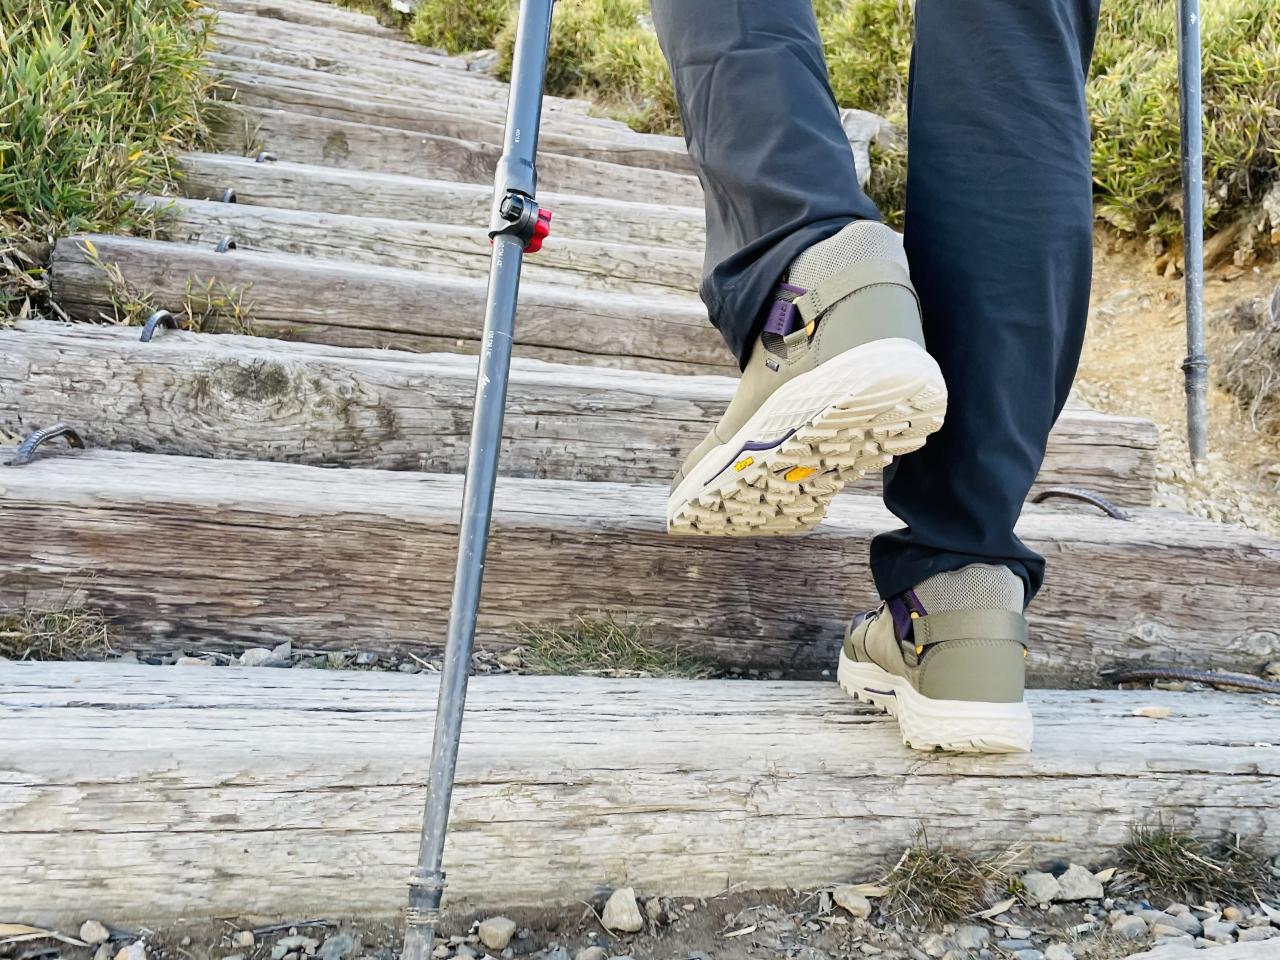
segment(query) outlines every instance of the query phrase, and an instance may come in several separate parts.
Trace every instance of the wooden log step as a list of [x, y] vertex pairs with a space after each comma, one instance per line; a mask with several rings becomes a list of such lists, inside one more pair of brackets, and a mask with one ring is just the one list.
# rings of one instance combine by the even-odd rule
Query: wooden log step
[[[146, 198], [144, 202], [165, 208], [163, 232], [182, 242], [215, 246], [221, 238], [231, 235], [244, 250], [287, 253], [362, 263], [428, 270], [446, 275], [488, 277], [492, 249], [486, 228], [384, 218], [372, 218], [186, 199]], [[701, 256], [691, 249], [612, 243], [584, 239], [560, 238], [546, 244], [536, 256], [525, 257], [522, 278], [604, 291], [689, 297], [697, 289], [701, 274]]]
[[[364, 123], [358, 123], [279, 110], [224, 104], [213, 124], [215, 143], [223, 153], [257, 153], [260, 148], [292, 161], [491, 185], [495, 166], [502, 150], [495, 145]], [[697, 179], [691, 175], [540, 151], [538, 161], [539, 184], [551, 190], [616, 199], [700, 206], [703, 200]]]
[[[282, 161], [257, 163], [251, 158], [202, 153], [180, 157], [183, 192], [194, 199], [220, 200], [230, 187], [241, 204], [366, 217], [418, 220], [475, 227], [487, 225], [493, 192], [491, 185], [469, 184]], [[591, 198], [540, 190], [538, 201], [553, 212], [553, 238], [604, 239], [614, 243], [680, 247], [701, 251], [705, 235], [701, 208]]]
[[[727, 889], [812, 887], [878, 875], [915, 843], [920, 827], [952, 848], [980, 855], [1004, 853], [1013, 839], [1028, 846], [1028, 859], [1091, 862], [1110, 857], [1155, 810], [1193, 835], [1276, 836], [1279, 830], [1280, 708], [1264, 698], [1212, 693], [1042, 691], [1029, 696], [1038, 721], [1034, 753], [999, 757], [925, 756], [903, 749], [893, 722], [853, 703], [831, 683], [696, 681], [480, 676], [471, 679], [446, 857], [448, 911], [570, 904], [625, 884], [643, 895], [714, 896]], [[373, 917], [398, 915], [416, 853], [437, 685], [434, 677], [369, 672], [14, 663], [0, 669], [0, 908], [27, 921], [65, 930], [93, 915], [124, 922], [224, 916], [303, 917], [333, 912]], [[1171, 718], [1151, 721], [1133, 710], [1164, 705]]]
[[[81, 237], [59, 240], [52, 257], [51, 284], [61, 306], [79, 320], [114, 319], [116, 302], [125, 297], [144, 297], [151, 305], [182, 314], [189, 302], [199, 314], [213, 301], [214, 329], [240, 330], [239, 322], [222, 322], [216, 302], [240, 301], [254, 333], [336, 345], [475, 353], [482, 328], [486, 280], [296, 256], [235, 251], [219, 255], [212, 248], [140, 239], [94, 235], [92, 254]], [[709, 373], [736, 370], [735, 363], [699, 302], [688, 297], [625, 294], [574, 289], [560, 284], [522, 282], [515, 346], [517, 355], [565, 362], [675, 373]]]
[[[0, 431], [22, 436], [35, 426], [66, 420], [81, 425], [91, 446], [182, 455], [457, 473], [465, 467], [476, 371], [474, 358], [448, 354], [421, 355], [294, 344], [230, 335], [167, 333], [141, 344], [136, 329], [27, 322], [0, 334]], [[502, 470], [511, 476], [667, 484], [687, 454], [720, 417], [736, 386], [731, 378], [643, 374], [632, 371], [583, 369], [520, 359], [513, 364], [504, 429]], [[1054, 430], [1038, 487], [1080, 484], [1120, 504], [1151, 504], [1156, 430], [1151, 422], [1070, 408]], [[879, 476], [866, 479], [853, 489], [874, 495], [880, 488]]]
[[[291, 111], [299, 114], [369, 124], [500, 146], [503, 139], [503, 121], [498, 117], [486, 118], [464, 113], [462, 106], [451, 110], [425, 106], [411, 100], [386, 96], [353, 95], [349, 89], [317, 89], [312, 85], [283, 82], [240, 73], [222, 74], [221, 95], [244, 106]], [[541, 152], [690, 174], [694, 171], [683, 142], [675, 138], [653, 138], [658, 145], [615, 141], [559, 132], [552, 123], [538, 138]]]
[[[462, 478], [438, 475], [94, 451], [51, 452], [28, 466], [0, 468], [0, 606], [44, 606], [73, 595], [107, 615], [138, 649], [238, 649], [284, 641], [316, 649], [437, 650], [445, 634]], [[815, 534], [788, 538], [679, 538], [665, 533], [666, 487], [505, 478], [499, 482], [478, 633], [480, 644], [502, 646], [519, 642], [522, 623], [561, 623], [603, 611], [649, 621], [657, 638], [681, 641], [688, 653], [740, 667], [832, 669], [848, 615], [874, 603], [865, 557], [870, 536], [896, 524], [874, 497], [839, 497]], [[1027, 543], [1049, 556], [1050, 579], [1031, 609], [1031, 677], [1038, 686], [1097, 684], [1101, 668], [1147, 662], [1201, 669], [1257, 669], [1280, 654], [1274, 614], [1280, 607], [1280, 541], [1255, 532], [1159, 510], [1137, 509], [1128, 523], [1076, 509], [1027, 508], [1018, 530]], [[269, 376], [252, 387], [265, 397], [282, 384]]]
[[340, 30], [349, 33], [358, 33], [385, 39], [404, 40], [403, 33], [393, 28], [382, 25], [375, 17], [330, 4], [313, 2], [309, 0], [269, 0], [265, 3], [258, 0], [218, 0], [218, 10], [273, 19], [302, 25]]

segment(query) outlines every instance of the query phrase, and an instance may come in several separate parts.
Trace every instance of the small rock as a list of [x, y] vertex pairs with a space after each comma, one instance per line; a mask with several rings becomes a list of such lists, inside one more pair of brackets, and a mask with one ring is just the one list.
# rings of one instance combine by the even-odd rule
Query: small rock
[[1005, 934], [1008, 939], [1029, 940], [1032, 935], [1032, 931], [1025, 927], [1013, 925], [1015, 926], [1005, 926]]
[[1153, 719], [1165, 719], [1169, 717], [1171, 713], [1171, 709], [1166, 706], [1144, 706], [1133, 709], [1133, 715]]
[[1147, 924], [1142, 918], [1137, 916], [1125, 915], [1112, 923], [1111, 929], [1119, 938], [1137, 941], [1145, 938], [1147, 934]]
[[1044, 954], [1039, 950], [1031, 948], [1015, 951], [1015, 956], [1020, 960], [1044, 960]]
[[473, 960], [477, 955], [475, 950], [465, 943], [456, 946], [455, 951], [455, 957], [465, 960]]
[[556, 946], [546, 951], [544, 956], [544, 960], [570, 960], [570, 956], [566, 948], [562, 946]]
[[606, 903], [602, 915], [602, 923], [606, 929], [632, 933], [641, 931], [644, 926], [644, 920], [636, 900], [633, 888], [625, 887], [614, 891]]
[[113, 960], [114, 952], [109, 941], [98, 946], [93, 956], [93, 960]]
[[921, 941], [920, 946], [929, 957], [934, 958], [941, 958], [949, 950], [949, 942], [946, 938], [938, 934], [933, 934], [926, 937]]
[[291, 641], [287, 640], [272, 648], [271, 655], [271, 662], [276, 663], [282, 663], [291, 659], [292, 655], [292, 646]]
[[851, 885], [843, 885], [835, 888], [832, 894], [834, 902], [856, 918], [865, 919], [870, 916], [872, 909], [871, 904], [867, 897], [861, 894]]
[[181, 667], [206, 667], [212, 665], [206, 660], [198, 657], [182, 656], [175, 661], [174, 665]]
[[1222, 918], [1230, 922], [1239, 923], [1246, 919], [1246, 914], [1238, 908], [1234, 906], [1228, 906], [1222, 912]]
[[252, 667], [261, 666], [271, 661], [272, 657], [272, 651], [266, 648], [258, 647], [245, 650], [241, 655], [239, 659], [239, 663], [244, 666], [248, 666]]
[[452, 951], [448, 944], [444, 943], [438, 943], [433, 950], [432, 957], [436, 960], [442, 960], [451, 956]]
[[372, 666], [376, 664], [378, 660], [377, 653], [366, 651], [359, 651], [355, 657], [355, 663], [359, 666]]
[[1234, 942], [1237, 927], [1235, 923], [1218, 920], [1204, 920], [1202, 927], [1203, 936], [1218, 943], [1229, 943]]
[[115, 955], [115, 960], [146, 960], [146, 950], [145, 943], [141, 940], [130, 944], [120, 949]]
[[235, 946], [243, 948], [250, 949], [255, 946], [255, 936], [251, 930], [242, 930], [236, 933], [234, 940]]
[[1058, 879], [1060, 890], [1055, 900], [1060, 901], [1075, 901], [1091, 899], [1102, 899], [1105, 895], [1102, 883], [1088, 870], [1076, 864], [1071, 864], [1068, 868]]
[[517, 928], [517, 924], [512, 920], [503, 916], [496, 916], [481, 922], [478, 929], [478, 934], [481, 942], [490, 949], [501, 951], [509, 944]]
[[399, 673], [410, 674], [415, 674], [420, 672], [420, 667], [414, 663], [406, 661], [400, 664], [397, 669]]
[[953, 936], [953, 941], [958, 948], [968, 951], [977, 951], [987, 946], [990, 936], [989, 931], [984, 927], [970, 924], [959, 926]]
[[1254, 942], [1272, 939], [1278, 931], [1268, 925], [1267, 927], [1252, 927], [1240, 930], [1237, 937], [1239, 943]]
[[1177, 916], [1165, 912], [1152, 910], [1137, 910], [1136, 914], [1143, 917], [1153, 927], [1157, 924], [1175, 927], [1181, 931], [1193, 935], [1199, 935], [1202, 931], [1202, 926], [1200, 922], [1189, 914]]
[[574, 960], [607, 960], [608, 954], [606, 950], [598, 946], [587, 946], [574, 955]]
[[1152, 935], [1158, 938], [1191, 939], [1189, 935], [1179, 928], [1163, 922], [1158, 922], [1151, 926]]
[[1022, 875], [1021, 879], [1026, 898], [1029, 902], [1037, 904], [1048, 904], [1058, 899], [1061, 893], [1061, 888], [1057, 879], [1052, 874], [1036, 871], [1031, 871]]
[[1018, 951], [1032, 948], [1032, 944], [1030, 940], [1026, 938], [1004, 938], [996, 941], [996, 945], [1002, 949], [1008, 951]]
[[314, 951], [319, 944], [317, 939], [298, 934], [292, 934], [277, 941], [275, 947], [284, 949], [286, 954], [290, 952]]
[[1045, 960], [1075, 960], [1075, 955], [1066, 944], [1059, 943], [1055, 943], [1048, 946], [1044, 952]]
[[283, 960], [283, 957], [289, 952], [288, 948], [280, 944], [277, 944], [273, 946], [270, 954], [271, 960]]
[[316, 954], [322, 960], [344, 960], [356, 952], [360, 942], [350, 933], [343, 932], [327, 937]]
[[87, 920], [81, 926], [79, 932], [80, 939], [90, 945], [94, 945], [104, 943], [108, 940], [110, 935], [108, 930], [103, 924], [96, 920]]
[[513, 651], [509, 651], [498, 656], [497, 659], [499, 664], [510, 669], [518, 669], [523, 665], [522, 656], [517, 652]]

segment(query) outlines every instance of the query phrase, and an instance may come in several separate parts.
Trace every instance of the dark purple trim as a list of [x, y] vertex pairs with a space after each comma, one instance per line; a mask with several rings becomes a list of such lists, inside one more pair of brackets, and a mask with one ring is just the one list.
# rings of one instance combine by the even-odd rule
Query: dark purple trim
[[775, 448], [792, 436], [798, 428], [792, 428], [783, 436], [773, 441], [757, 442], [748, 442], [743, 445], [734, 456], [730, 458], [722, 468], [708, 480], [704, 487], [719, 477], [746, 452], [756, 452]]
[[896, 699], [896, 691], [890, 690], [887, 691], [877, 690], [864, 686], [864, 692], [877, 695], [895, 697]]
[[784, 337], [791, 333], [795, 328], [798, 311], [794, 303], [779, 298], [774, 303], [767, 316], [766, 322], [762, 331]]

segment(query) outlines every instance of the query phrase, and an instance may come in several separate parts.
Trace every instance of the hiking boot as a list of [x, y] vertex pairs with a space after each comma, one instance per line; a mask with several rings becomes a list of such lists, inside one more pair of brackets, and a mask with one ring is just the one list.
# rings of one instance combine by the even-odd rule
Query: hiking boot
[[991, 753], [1030, 751], [1034, 729], [1031, 714], [1023, 699], [1027, 628], [1022, 612], [1024, 592], [1021, 580], [1007, 568], [973, 564], [955, 572], [938, 574], [869, 613], [857, 615], [847, 632], [839, 661], [838, 680], [844, 692], [886, 710], [897, 719], [905, 745], [915, 749]]
[[668, 503], [668, 528], [671, 533], [725, 535], [787, 534], [811, 529], [823, 518], [829, 501], [846, 483], [889, 464], [894, 456], [916, 450], [942, 423], [948, 394], [939, 367], [925, 350], [918, 306], [900, 236], [876, 221], [857, 221], [799, 255], [779, 289], [765, 329], [755, 344], [732, 402], [718, 425], [686, 459], [672, 485]]

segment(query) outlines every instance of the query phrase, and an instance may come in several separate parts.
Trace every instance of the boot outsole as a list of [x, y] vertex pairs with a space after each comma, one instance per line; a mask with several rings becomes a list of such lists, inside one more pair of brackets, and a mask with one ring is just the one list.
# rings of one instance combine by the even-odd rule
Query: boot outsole
[[874, 342], [849, 350], [775, 391], [731, 441], [710, 451], [690, 472], [668, 500], [668, 529], [672, 534], [726, 536], [785, 535], [809, 531], [823, 519], [832, 498], [848, 483], [887, 466], [895, 457], [918, 449], [943, 423], [947, 400], [945, 383], [935, 361], [914, 341], [893, 339]]

